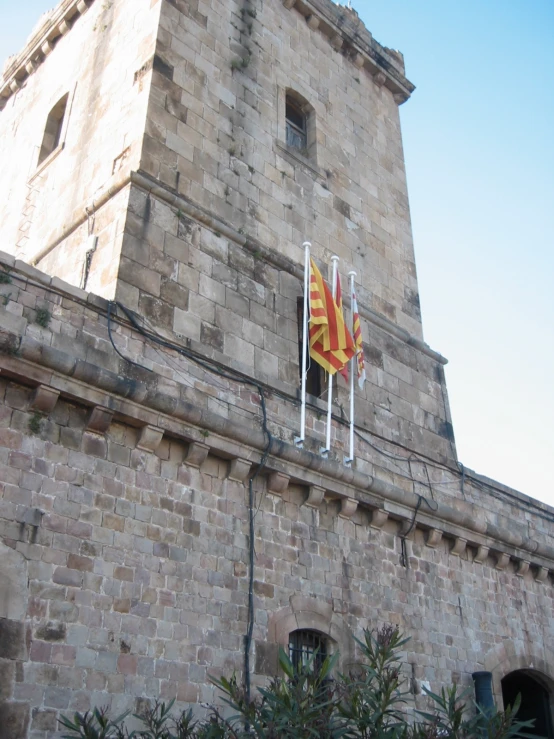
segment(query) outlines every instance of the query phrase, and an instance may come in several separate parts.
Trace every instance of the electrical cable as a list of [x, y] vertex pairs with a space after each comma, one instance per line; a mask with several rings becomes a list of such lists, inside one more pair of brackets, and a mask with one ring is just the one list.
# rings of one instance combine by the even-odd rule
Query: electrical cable
[[[511, 505], [524, 512], [529, 512], [550, 523], [554, 523], [554, 516], [547, 514], [542, 510], [540, 501], [535, 501], [531, 499], [524, 501], [516, 494], [505, 491], [498, 492], [493, 486], [467, 474], [466, 468], [462, 464], [458, 463], [461, 468], [460, 474], [462, 486], [468, 478], [472, 485], [495, 499], [505, 502], [508, 497]], [[17, 281], [35, 286], [54, 294], [64, 294], [62, 292], [26, 276], [15, 273], [8, 268], [7, 273]], [[406, 458], [387, 452], [366, 439], [359, 431], [355, 430], [356, 435], [377, 452], [383, 456], [400, 461], [406, 461]], [[423, 460], [419, 454], [418, 457], [421, 462], [437, 470], [453, 472], [450, 468], [428, 459]], [[300, 405], [300, 400], [275, 389], [271, 388], [272, 394], [282, 398], [295, 405]], [[123, 359], [151, 373], [151, 369], [130, 360], [122, 355], [115, 346], [111, 335], [110, 340], [115, 351]], [[183, 347], [166, 342], [166, 347], [179, 352], [188, 357]], [[459, 485], [461, 481], [435, 482], [435, 487], [442, 487], [452, 485]], [[247, 382], [247, 377], [237, 372], [237, 378]], [[306, 404], [318, 413], [320, 409], [312, 403]], [[339, 423], [344, 424], [343, 419], [333, 416]], [[99, 310], [93, 306], [88, 306], [100, 314]], [[441, 383], [441, 392], [445, 395]], [[118, 304], [124, 311], [124, 306]], [[111, 312], [108, 307], [108, 317]], [[190, 358], [194, 358], [190, 352]]]
[[143, 370], [150, 372], [153, 371], [148, 368], [123, 355], [120, 351], [115, 344], [112, 333], [111, 324], [112, 305], [113, 305], [112, 301], [108, 301], [107, 321], [107, 325], [109, 338], [111, 343], [114, 350], [124, 361], [133, 365]]

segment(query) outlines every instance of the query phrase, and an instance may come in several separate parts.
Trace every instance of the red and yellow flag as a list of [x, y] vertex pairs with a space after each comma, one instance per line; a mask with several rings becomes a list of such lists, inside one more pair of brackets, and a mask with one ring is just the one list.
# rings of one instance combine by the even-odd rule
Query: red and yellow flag
[[364, 357], [360, 318], [358, 310], [357, 302], [355, 293], [353, 291], [352, 296], [352, 305], [351, 305], [353, 324], [353, 333], [357, 356], [357, 368], [358, 382], [360, 389], [362, 389], [366, 378]]
[[[341, 284], [340, 276], [337, 270], [336, 278], [336, 282], [335, 301], [340, 312], [341, 317], [344, 319]], [[342, 369], [338, 370], [344, 379], [348, 382], [349, 375], [348, 370], [348, 361]]]
[[309, 299], [310, 309], [309, 332], [309, 350], [311, 358], [319, 364], [331, 375], [343, 369], [356, 351], [353, 339], [346, 327], [342, 313], [322, 277], [314, 261], [310, 258], [310, 278]]

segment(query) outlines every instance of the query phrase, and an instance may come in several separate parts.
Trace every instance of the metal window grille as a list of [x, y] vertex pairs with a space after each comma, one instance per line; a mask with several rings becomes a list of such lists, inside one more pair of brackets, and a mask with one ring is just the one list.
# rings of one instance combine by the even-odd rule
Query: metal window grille
[[307, 150], [307, 133], [306, 116], [302, 111], [297, 104], [293, 102], [290, 98], [286, 99], [286, 141], [287, 145], [304, 152]]
[[289, 639], [289, 655], [292, 662], [296, 669], [308, 664], [312, 657], [315, 655], [312, 666], [318, 672], [327, 656], [327, 651], [325, 639], [321, 633], [310, 630], [298, 630], [291, 633]]

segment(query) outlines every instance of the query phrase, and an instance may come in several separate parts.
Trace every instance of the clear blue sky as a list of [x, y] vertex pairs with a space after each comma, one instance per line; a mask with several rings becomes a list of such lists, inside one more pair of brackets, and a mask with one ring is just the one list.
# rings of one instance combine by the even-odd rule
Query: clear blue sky
[[[401, 110], [419, 281], [426, 341], [450, 360], [446, 372], [459, 457], [466, 466], [554, 505], [554, 486], [551, 469], [554, 458], [554, 303], [552, 287], [554, 272], [554, 0], [353, 0], [354, 7], [378, 42], [404, 52], [408, 77], [418, 88]], [[41, 13], [53, 6], [52, 0], [27, 0], [21, 4], [0, 0], [0, 60], [19, 49]]]

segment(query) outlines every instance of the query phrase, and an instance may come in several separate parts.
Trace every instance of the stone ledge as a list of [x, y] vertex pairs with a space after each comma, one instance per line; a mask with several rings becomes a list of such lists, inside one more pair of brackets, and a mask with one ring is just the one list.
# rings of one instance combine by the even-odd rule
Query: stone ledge
[[[168, 426], [172, 425], [177, 438], [204, 443], [209, 430], [209, 451], [216, 456], [248, 458], [255, 463], [261, 459], [266, 442], [263, 431], [219, 416], [188, 402], [171, 398], [168, 405], [162, 392], [151, 392], [139, 381], [131, 381], [90, 364], [88, 370], [77, 370], [78, 362], [62, 352], [32, 340], [21, 341], [19, 357], [0, 354], [0, 372], [28, 386], [47, 385], [59, 391], [61, 396], [86, 406], [100, 406], [113, 409], [115, 419], [143, 428], [140, 446], [150, 451], [156, 447]], [[419, 497], [383, 480], [356, 471], [283, 441], [275, 440], [266, 467], [267, 473], [275, 472], [311, 489], [308, 504], [318, 508], [327, 493], [332, 498], [356, 500], [362, 508], [371, 510], [382, 509], [393, 518], [405, 522], [411, 522]], [[416, 522], [418, 528], [439, 530], [455, 542], [453, 554], [461, 553], [467, 544], [472, 547], [488, 547], [498, 558], [497, 567], [505, 568], [510, 560], [528, 562], [533, 569], [546, 568], [547, 574], [543, 579], [548, 579], [548, 571], [554, 569], [554, 548], [546, 542], [528, 539], [526, 530], [516, 524], [509, 530], [488, 522], [480, 509], [459, 501], [456, 508], [444, 503], [438, 504], [437, 510], [426, 511], [419, 509]], [[377, 524], [378, 512], [372, 525]], [[75, 376], [67, 377], [68, 370]]]

